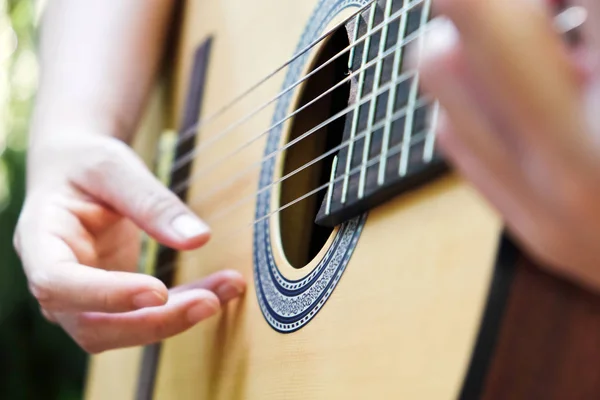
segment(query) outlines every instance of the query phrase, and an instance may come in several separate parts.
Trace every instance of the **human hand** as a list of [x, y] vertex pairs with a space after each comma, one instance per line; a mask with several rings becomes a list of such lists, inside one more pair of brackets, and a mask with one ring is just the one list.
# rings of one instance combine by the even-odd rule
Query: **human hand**
[[179, 333], [218, 312], [223, 304], [241, 295], [245, 289], [244, 279], [237, 271], [220, 271], [198, 282], [169, 290], [156, 278], [135, 272], [140, 248], [140, 228], [165, 245], [181, 250], [189, 250], [202, 246], [209, 238], [209, 229], [173, 194], [154, 178], [129, 147], [115, 138], [96, 134], [82, 135], [78, 132], [70, 135], [44, 135], [45, 139], [34, 145], [29, 152], [27, 196], [14, 237], [15, 246], [22, 260], [31, 291], [38, 301], [45, 318], [62, 326], [86, 352], [97, 353], [111, 349], [152, 343]]
[[427, 37], [419, 67], [425, 89], [440, 101], [442, 110], [438, 124], [437, 136], [444, 155], [462, 175], [472, 182], [502, 215], [509, 230], [538, 261], [559, 274], [600, 291], [600, 96], [600, 3], [593, 0], [580, 0], [577, 4], [587, 8], [589, 16], [583, 30], [583, 43], [570, 50], [552, 24], [553, 18], [546, 2], [527, 0], [434, 0], [434, 10], [443, 20]]

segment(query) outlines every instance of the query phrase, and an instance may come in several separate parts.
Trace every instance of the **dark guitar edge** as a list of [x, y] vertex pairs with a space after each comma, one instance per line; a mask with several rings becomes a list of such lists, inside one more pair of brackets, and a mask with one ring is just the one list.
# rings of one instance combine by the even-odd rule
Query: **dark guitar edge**
[[486, 400], [515, 399], [576, 400], [599, 399], [600, 388], [600, 296], [585, 289], [581, 286], [549, 272], [548, 268], [541, 268], [523, 253], [518, 262], [512, 289], [507, 303], [492, 362], [490, 366], [481, 398]]
[[528, 400], [533, 399], [556, 400], [590, 400], [600, 398], [600, 296], [560, 276], [550, 273], [548, 268], [540, 267], [506, 237], [503, 237], [480, 328], [470, 363], [459, 398], [463, 400], [479, 399], [490, 400]]
[[[197, 130], [192, 136], [187, 131], [192, 128], [198, 123], [200, 116], [212, 41], [212, 37], [208, 37], [203, 43], [199, 45], [195, 53], [190, 78], [190, 82], [180, 128], [179, 135], [184, 134], [188, 137], [178, 142], [175, 151], [175, 160], [192, 151], [198, 134]], [[155, 385], [161, 349], [161, 342], [144, 346], [136, 394], [136, 400], [152, 400], [154, 396]], [[175, 170], [170, 178], [170, 188], [174, 189], [189, 178], [191, 163], [187, 164]], [[159, 269], [161, 265], [169, 265], [176, 261], [177, 252], [172, 249], [161, 246], [158, 252], [156, 265]], [[160, 278], [167, 287], [172, 286], [174, 276], [173, 271]], [[179, 197], [185, 201], [187, 194], [187, 189], [179, 193]]]
[[516, 247], [504, 234], [500, 240], [499, 250], [491, 282], [480, 328], [470, 363], [459, 399], [464, 400], [479, 399], [483, 390], [488, 371], [491, 364], [498, 337], [515, 272], [519, 256], [519, 251]]

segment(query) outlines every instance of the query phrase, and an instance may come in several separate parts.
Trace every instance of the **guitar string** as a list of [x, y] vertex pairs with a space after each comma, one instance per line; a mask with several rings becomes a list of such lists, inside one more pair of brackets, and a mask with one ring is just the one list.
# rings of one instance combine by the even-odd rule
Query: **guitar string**
[[[432, 121], [432, 125], [419, 134], [407, 136], [405, 131], [400, 143], [390, 148], [383, 158], [381, 154], [377, 154], [369, 160], [363, 159], [357, 167], [347, 169], [339, 176], [306, 193], [268, 213], [256, 219], [251, 224], [244, 224], [228, 231], [226, 235], [222, 235], [217, 239], [210, 240], [213, 244], [226, 238], [230, 239], [235, 233], [239, 233], [245, 228], [251, 227], [297, 203], [304, 200], [341, 181], [346, 182], [349, 176], [363, 171], [383, 160], [387, 163], [388, 159], [399, 153], [410, 152], [414, 145], [421, 141], [425, 141], [426, 137], [435, 134], [435, 121]], [[318, 160], [323, 159], [344, 147], [357, 142], [369, 132], [379, 130], [387, 124], [391, 124], [409, 112], [414, 113], [416, 109], [427, 104], [426, 100], [419, 104], [421, 99], [417, 99], [390, 116], [372, 126], [368, 127], [358, 134], [354, 135], [339, 146], [305, 164], [289, 174], [267, 185], [256, 192], [239, 200], [227, 209], [217, 213], [217, 217], [213, 216], [206, 219], [213, 222], [230, 214], [240, 206], [262, 193], [283, 182], [292, 176], [314, 164]], [[157, 268], [154, 274], [159, 277], [172, 271], [178, 263], [184, 261], [181, 256], [169, 263], [168, 267]], [[403, 81], [402, 76], [397, 76], [388, 83], [389, 88], [395, 87], [398, 81]], [[353, 110], [357, 113], [364, 101], [354, 104]], [[365, 97], [375, 98], [379, 95], [376, 91]], [[420, 29], [428, 23], [422, 19], [421, 18]], [[409, 71], [405, 74], [414, 74], [414, 71]], [[388, 102], [396, 100], [388, 98]], [[423, 161], [427, 162], [423, 153]]]
[[[201, 194], [201, 198], [197, 197], [191, 201], [202, 201], [213, 196], [220, 191], [228, 187], [234, 183], [252, 170], [260, 166], [265, 161], [276, 156], [324, 127], [329, 123], [352, 111], [354, 105], [351, 105], [318, 126], [303, 134], [288, 143], [282, 147], [267, 155], [263, 159], [259, 160], [247, 168], [230, 178], [225, 182]], [[196, 171], [184, 181], [178, 184], [173, 190], [175, 193], [179, 194], [187, 189], [207, 172], [213, 170], [219, 165], [244, 149], [249, 145], [279, 126], [298, 112], [305, 109], [305, 106], [284, 119], [275, 124], [247, 143], [233, 154], [231, 153], [223, 159], [217, 161], [208, 166]], [[362, 68], [354, 72], [352, 76], [362, 71], [371, 67], [376, 63], [388, 57], [397, 50], [401, 49], [412, 41], [418, 38], [425, 31], [430, 28], [431, 22], [426, 22], [428, 26], [419, 28], [405, 38], [394, 47], [391, 48], [371, 61]], [[342, 81], [335, 86], [306, 105], [307, 106], [313, 103], [339, 86]], [[399, 76], [405, 79], [410, 79], [409, 73], [406, 73]], [[567, 10], [557, 17], [557, 20], [562, 17], [564, 21], [563, 14], [571, 12]], [[574, 25], [570, 25], [563, 23], [563, 26], [569, 25], [568, 29], [572, 29]], [[361, 99], [362, 103], [371, 99], [369, 98]], [[386, 84], [380, 89], [387, 89]], [[558, 29], [562, 31], [566, 31], [566, 29]], [[380, 94], [386, 90], [381, 90]]]
[[[429, 0], [418, 0], [409, 5], [410, 8], [404, 7], [402, 8], [407, 10], [405, 12], [411, 8], [414, 7], [424, 1], [431, 1]], [[365, 39], [370, 36], [375, 34], [376, 33], [372, 31], [370, 32], [366, 32], [362, 39], [364, 40]], [[397, 48], [400, 48], [406, 44], [407, 43], [398, 43], [391, 49], [394, 50]], [[383, 56], [379, 55], [378, 56], [375, 61], [377, 61], [386, 57], [390, 54], [386, 53], [387, 54]], [[164, 269], [160, 266], [156, 267], [155, 268], [155, 274]], [[389, 24], [394, 20], [391, 18], [387, 18], [384, 22], [384, 23]], [[399, 11], [401, 12], [396, 13], [399, 17], [403, 16], [402, 15], [402, 10]], [[419, 32], [413, 32], [417, 35], [413, 36], [417, 36]], [[352, 45], [357, 46], [356, 42]], [[353, 46], [348, 47], [353, 49]], [[159, 273], [164, 274], [164, 271]], [[299, 171], [299, 170], [295, 172], [296, 173], [300, 172]], [[355, 13], [355, 17], [357, 14], [359, 13]], [[362, 67], [364, 68], [368, 68], [368, 66], [366, 67]], [[398, 80], [394, 80], [395, 83]], [[289, 147], [292, 144], [288, 144]], [[378, 158], [381, 159], [380, 155]], [[343, 51], [340, 53], [343, 54]], [[358, 106], [360, 106], [361, 102]], [[369, 3], [372, 4], [374, 3]], [[368, 4], [367, 7], [369, 6]], [[282, 151], [284, 150], [279, 150]]]
[[[396, 12], [355, 42], [347, 47], [307, 74], [302, 78], [295, 82], [278, 94], [240, 119], [226, 127], [225, 129], [198, 144], [195, 148], [177, 158], [174, 163], [171, 169], [171, 173], [177, 172], [178, 170], [192, 162], [204, 151], [227, 136], [240, 126], [249, 121], [270, 105], [323, 69], [344, 54], [355, 48], [369, 38], [375, 35], [384, 28], [403, 16], [405, 14], [422, 3], [429, 0], [415, 0]], [[177, 145], [189, 138], [198, 131], [198, 127], [194, 125], [182, 133], [177, 141]], [[288, 119], [292, 117], [294, 115], [289, 115]], [[347, 77], [347, 81], [352, 77]], [[247, 142], [243, 145], [251, 144]]]
[[[287, 121], [317, 102], [335, 90], [358, 74], [372, 67], [379, 62], [391, 56], [396, 52], [409, 44], [423, 34], [428, 28], [419, 28], [392, 47], [343, 79], [332, 87], [304, 105], [277, 122], [231, 152], [212, 163], [195, 171], [185, 180], [176, 185], [173, 190], [176, 194], [180, 194], [190, 186], [208, 173], [232, 158], [269, 133], [273, 130], [281, 126]], [[265, 156], [259, 163], [263, 162], [284, 150], [292, 146], [316, 131], [316, 129], [303, 134], [296, 139], [288, 143], [285, 147], [278, 149], [277, 153], [272, 153]], [[331, 122], [352, 111], [354, 105], [350, 105], [327, 120]], [[376, 94], [386, 91], [383, 88], [390, 84], [382, 85]], [[408, 74], [404, 73], [400, 77], [406, 79]], [[363, 101], [369, 98], [370, 95], [359, 100]]]
[[[416, 0], [406, 5], [374, 27], [372, 31], [360, 38], [354, 43], [345, 48], [318, 67], [262, 105], [229, 126], [217, 134], [200, 143], [187, 153], [178, 157], [171, 168], [171, 173], [175, 173], [181, 168], [194, 161], [199, 155], [201, 151], [205, 150], [228, 135], [238, 127], [247, 122], [270, 105], [317, 73], [342, 55], [348, 52], [398, 19], [402, 17], [412, 9], [424, 3], [428, 5], [431, 0]], [[573, 6], [556, 15], [555, 22], [556, 28], [563, 34], [580, 27], [585, 21], [587, 17], [587, 11], [582, 7]], [[275, 71], [256, 84], [244, 94], [247, 95], [309, 50], [355, 16], [365, 11], [368, 7], [374, 5], [375, 0], [363, 7], [341, 23], [316, 40]], [[183, 131], [176, 142], [177, 146], [188, 139], [220, 112], [218, 112]], [[229, 109], [235, 103], [246, 96], [241, 95], [222, 109]]]
[[[251, 222], [238, 225], [232, 229], [227, 230], [224, 234], [220, 235], [216, 238], [212, 239], [202, 248], [186, 253], [179, 252], [179, 256], [177, 260], [164, 265], [158, 268], [154, 273], [156, 277], [161, 277], [175, 269], [178, 263], [190, 261], [196, 259], [200, 254], [193, 254], [205, 249], [209, 246], [226, 239], [230, 239], [236, 235], [241, 233], [246, 229], [251, 228], [255, 225], [288, 208], [316, 194], [329, 187], [331, 183], [337, 183], [343, 180], [346, 176], [350, 176], [359, 173], [362, 168], [368, 168], [377, 164], [381, 158], [379, 154], [370, 159], [367, 163], [361, 164], [331, 181], [329, 181], [322, 185], [264, 215], [256, 219]], [[428, 135], [434, 134], [432, 129], [428, 127], [428, 130], [412, 136], [410, 146], [411, 147], [426, 139]], [[388, 159], [402, 152], [404, 144], [404, 141], [391, 147], [386, 157]]]
[[[226, 209], [205, 218], [205, 221], [214, 224], [214, 222], [225, 217], [244, 204], [254, 199], [262, 193], [282, 183], [297, 174], [338, 151], [352, 143], [356, 143], [366, 136], [367, 132], [371, 132], [376, 131], [382, 128], [387, 124], [391, 124], [406, 115], [409, 110], [409, 106], [405, 106], [389, 117], [384, 119], [373, 125], [371, 129], [365, 129], [357, 134], [352, 138], [348, 139], [325, 153], [304, 164], [293, 171], [267, 185], [255, 192], [245, 196], [237, 201]], [[426, 105], [429, 100], [427, 96], [423, 96], [413, 104], [414, 109], [418, 109]], [[283, 206], [280, 210], [284, 209], [302, 200], [307, 197], [306, 194], [298, 198]], [[386, 160], [396, 153], [390, 152], [388, 156], [377, 155], [372, 159]], [[188, 204], [192, 207], [199, 205], [201, 202], [193, 202]], [[396, 82], [391, 82], [387, 87], [387, 91], [396, 84]], [[366, 160], [359, 167], [368, 167]], [[344, 173], [341, 178], [354, 174], [350, 173]], [[362, 104], [358, 104], [353, 109], [355, 112]], [[409, 143], [409, 152], [413, 144], [411, 140]], [[326, 184], [336, 183], [336, 179]], [[398, 76], [395, 81], [399, 81], [402, 77]], [[401, 145], [406, 143], [406, 141], [402, 141]], [[386, 88], [382, 85], [381, 90]]]
[[[355, 174], [377, 163], [377, 161], [381, 162], [382, 156], [378, 154], [366, 163], [363, 163], [329, 182], [289, 202], [275, 210], [255, 220], [251, 223], [242, 225], [242, 228], [251, 227], [271, 216], [329, 187], [332, 183], [336, 183], [350, 175]], [[386, 160], [391, 157], [408, 149], [412, 148], [414, 144], [426, 139], [429, 135], [434, 134], [435, 125], [429, 128], [429, 133], [424, 135], [421, 133], [411, 137], [408, 144], [404, 141], [397, 145], [392, 147], [385, 157]], [[282, 182], [287, 179], [292, 175], [313, 164], [318, 161], [313, 160], [293, 172], [253, 194], [250, 198], [254, 198], [263, 191]], [[168, 267], [159, 266], [156, 270], [155, 275], [159, 277], [171, 271], [178, 262], [183, 260], [178, 259], [176, 262], [170, 263]], [[356, 142], [366, 134], [364, 130], [361, 134], [356, 136]], [[224, 217], [227, 213], [221, 212], [217, 219]], [[236, 228], [229, 231], [234, 233], [240, 230], [240, 228]], [[349, 144], [347, 140], [346, 143], [340, 144], [340, 148]], [[421, 105], [418, 103], [412, 106], [418, 109]], [[321, 158], [327, 157], [322, 154]], [[381, 128], [372, 128], [376, 130]], [[216, 242], [213, 239], [211, 243]], [[394, 119], [400, 118], [396, 116]]]
[[[389, 116], [378, 123], [376, 128], [372, 123], [365, 129], [357, 135], [353, 133], [350, 139], [339, 145], [337, 149], [333, 149], [305, 164], [289, 174], [267, 185], [256, 192], [237, 201], [225, 210], [221, 210], [216, 216], [206, 218], [212, 225], [217, 220], [231, 214], [235, 210], [249, 201], [255, 198], [260, 194], [289, 179], [296, 174], [338, 150], [358, 142], [364, 136], [379, 129], [387, 124], [393, 124], [396, 120], [402, 116], [407, 116], [409, 112], [413, 114], [418, 107], [417, 103], [419, 99], [414, 99], [390, 118]], [[405, 152], [409, 152], [415, 143], [419, 140], [410, 135], [406, 136], [406, 127], [403, 136], [402, 143], [389, 149], [385, 157], [380, 154], [376, 155], [369, 160], [365, 156], [361, 161], [360, 165], [351, 169], [350, 153], [347, 167], [342, 175], [334, 178], [318, 187], [302, 195], [271, 212], [255, 220], [245, 227], [251, 227], [271, 216], [280, 212], [291, 206], [320, 192], [326, 188], [332, 190], [332, 185], [343, 180], [345, 186], [350, 176], [356, 173], [361, 173], [365, 171], [372, 165], [385, 160], [386, 165], [388, 159], [397, 153], [401, 153], [401, 159]], [[356, 119], [362, 105], [369, 101], [377, 101], [378, 96], [395, 87], [398, 82], [402, 82], [419, 72], [409, 71], [399, 76], [392, 74], [392, 79], [385, 86], [378, 89], [374, 86], [372, 92], [367, 96], [358, 96], [364, 97], [347, 109], [353, 110]], [[396, 43], [389, 52], [381, 55], [383, 47], [379, 49], [375, 62], [378, 64], [389, 55], [401, 49], [412, 40], [405, 37], [400, 36], [400, 43]], [[318, 131], [323, 127], [328, 125], [349, 112], [344, 109], [339, 115], [335, 115], [304, 134], [297, 138], [298, 141]], [[424, 36], [421, 32], [423, 25], [429, 25], [426, 17], [421, 17], [419, 26], [414, 36], [420, 39]], [[166, 273], [157, 269], [154, 273], [163, 275]], [[236, 228], [231, 230], [232, 233], [241, 231], [242, 229]], [[421, 53], [421, 45], [419, 45], [418, 59], [420, 59]], [[366, 43], [367, 48], [362, 52], [366, 54], [370, 42]], [[393, 102], [397, 99], [388, 98], [388, 102]], [[369, 31], [372, 27], [373, 13], [370, 24]], [[367, 61], [364, 54], [362, 64]], [[434, 132], [435, 125], [432, 125], [431, 132]], [[284, 150], [278, 150], [275, 154], [281, 153]], [[232, 236], [228, 234], [221, 237], [229, 237]], [[369, 32], [364, 35], [370, 38]], [[360, 69], [364, 70], [369, 67], [366, 66]], [[424, 152], [422, 160], [426, 159]], [[169, 271], [175, 266], [173, 264]], [[190, 204], [192, 207], [197, 204]], [[213, 239], [212, 243], [218, 240]], [[384, 37], [379, 40], [385, 40]]]
[[[229, 208], [223, 211], [217, 216], [211, 216], [205, 221], [213, 223], [217, 220], [225, 216], [234, 209], [254, 198], [274, 186], [282, 183], [286, 180], [339, 151], [345, 147], [347, 147], [352, 143], [356, 143], [370, 133], [372, 133], [382, 128], [388, 123], [392, 123], [399, 119], [407, 115], [408, 107], [404, 107], [397, 111], [387, 121], [387, 118], [377, 123], [370, 129], [365, 129], [361, 131], [352, 138], [346, 140], [326, 152], [322, 154], [268, 185], [240, 200]], [[415, 109], [420, 108], [427, 104], [427, 98], [415, 102]], [[189, 206], [197, 206], [203, 201], [195, 201]]]
[[276, 69], [265, 76], [252, 85], [245, 91], [241, 93], [228, 103], [206, 117], [181, 132], [181, 136], [176, 143], [179, 144], [193, 134], [198, 129], [207, 125], [226, 112], [257, 89], [296, 60], [309, 51], [332, 34], [338, 29], [364, 11], [378, 0], [373, 0], [365, 5], [341, 22], [323, 34], [305, 47]]

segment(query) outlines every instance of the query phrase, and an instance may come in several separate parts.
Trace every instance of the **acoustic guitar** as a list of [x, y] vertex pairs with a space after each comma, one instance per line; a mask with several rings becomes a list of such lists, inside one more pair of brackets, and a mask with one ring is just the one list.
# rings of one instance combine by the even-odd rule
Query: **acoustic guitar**
[[438, 105], [421, 91], [419, 75], [405, 63], [407, 45], [418, 47], [431, 18], [431, 0], [229, 0], [209, 1], [189, 0], [178, 9], [163, 73], [134, 147], [176, 193], [212, 226], [212, 240], [199, 250], [179, 254], [146, 240], [140, 268], [175, 286], [227, 267], [239, 269], [250, 282], [245, 298], [228, 305], [224, 312], [188, 331], [159, 344], [104, 353], [90, 359], [86, 399], [208, 399], [212, 400], [347, 399], [588, 399], [600, 397], [600, 299], [534, 266], [504, 234], [502, 221], [472, 187], [454, 174], [438, 151], [434, 133]]

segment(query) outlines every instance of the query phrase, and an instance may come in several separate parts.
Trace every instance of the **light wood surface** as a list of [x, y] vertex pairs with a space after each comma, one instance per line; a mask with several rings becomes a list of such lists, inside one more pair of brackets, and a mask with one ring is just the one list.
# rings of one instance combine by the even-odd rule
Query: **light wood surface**
[[[453, 399], [460, 389], [475, 340], [497, 250], [500, 222], [469, 186], [452, 175], [414, 192], [401, 197], [371, 212], [353, 257], [333, 295], [312, 322], [293, 334], [278, 334], [266, 323], [259, 308], [252, 283], [243, 301], [229, 305], [224, 313], [164, 343], [158, 374], [156, 399], [264, 400], [292, 399]], [[291, 56], [317, 2], [313, 0], [293, 1], [269, 0], [241, 1], [237, 0], [187, 1], [175, 81], [175, 110], [182, 110], [193, 51], [209, 34], [215, 37], [202, 113], [209, 115]], [[213, 217], [257, 190], [259, 169], [251, 169], [234, 186], [206, 199], [212, 188], [263, 157], [265, 136], [238, 155], [206, 174], [199, 173], [271, 125], [273, 106], [268, 108], [199, 155], [193, 167], [196, 178], [188, 196], [193, 208], [213, 226], [213, 240], [203, 249], [181, 255], [176, 283], [188, 282], [225, 267], [238, 269], [252, 282], [252, 232], [251, 228], [240, 228], [254, 220], [255, 205], [252, 200], [220, 218]], [[94, 356], [88, 382], [87, 399], [132, 399], [139, 368], [139, 350], [130, 349]], [[213, 124], [201, 131], [199, 144], [216, 134], [280, 91], [284, 76], [278, 75]], [[277, 218], [271, 219], [275, 260], [285, 276], [298, 279], [311, 271], [320, 256], [302, 270], [289, 266], [280, 248]]]

